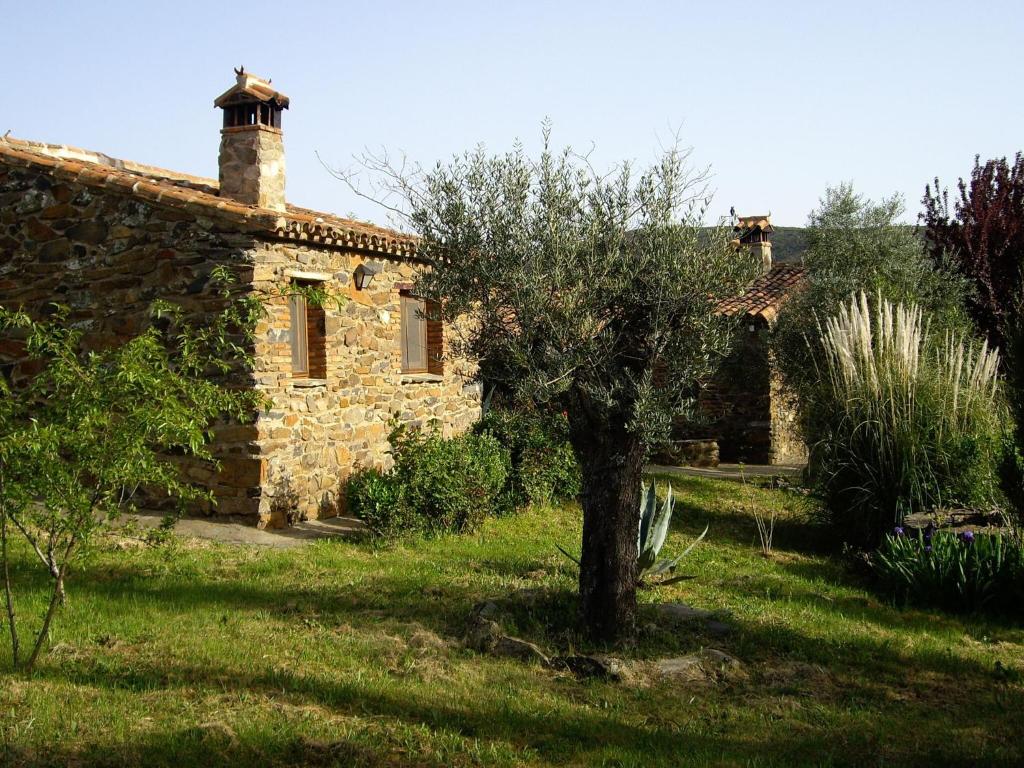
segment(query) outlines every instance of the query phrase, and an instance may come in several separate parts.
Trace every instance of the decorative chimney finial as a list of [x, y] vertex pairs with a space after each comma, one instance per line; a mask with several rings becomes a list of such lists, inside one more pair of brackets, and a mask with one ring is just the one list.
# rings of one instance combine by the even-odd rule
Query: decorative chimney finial
[[244, 65], [237, 68], [234, 68], [234, 71], [237, 76], [241, 76], [244, 75], [245, 70], [244, 69]]

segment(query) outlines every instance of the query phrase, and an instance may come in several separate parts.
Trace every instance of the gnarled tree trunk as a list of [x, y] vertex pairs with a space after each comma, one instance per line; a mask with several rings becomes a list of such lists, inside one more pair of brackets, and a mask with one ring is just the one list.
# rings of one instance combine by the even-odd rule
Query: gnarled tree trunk
[[593, 639], [614, 642], [631, 634], [635, 627], [640, 489], [645, 452], [640, 441], [626, 430], [624, 423], [600, 426], [574, 419], [572, 440], [582, 471], [583, 536], [579, 587], [581, 617], [588, 633]]

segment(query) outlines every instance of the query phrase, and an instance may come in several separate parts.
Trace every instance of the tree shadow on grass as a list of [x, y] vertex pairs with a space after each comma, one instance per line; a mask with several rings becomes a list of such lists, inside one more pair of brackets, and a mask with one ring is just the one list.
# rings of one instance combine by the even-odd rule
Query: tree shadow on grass
[[[168, 657], [91, 660], [49, 658], [38, 673], [42, 679], [137, 693], [180, 688], [182, 697], [252, 692], [302, 705], [325, 707], [338, 714], [430, 729], [433, 734], [453, 734], [554, 760], [569, 754], [582, 764], [596, 764], [614, 754], [622, 765], [679, 765], [681, 754], [696, 761], [754, 763], [771, 756], [780, 762], [858, 763], [870, 758], [879, 736], [861, 733], [863, 710], [875, 708], [924, 722], [935, 743], [920, 753], [978, 760], [985, 756], [958, 753], [939, 738], [944, 729], [984, 727], [985, 719], [1004, 717], [993, 730], [1007, 737], [1021, 734], [1005, 715], [1024, 709], [1020, 685], [1003, 690], [1003, 704], [995, 701], [995, 671], [982, 662], [907, 643], [895, 647], [890, 639], [866, 633], [836, 638], [812, 636], [778, 622], [734, 621], [734, 634], [722, 640], [690, 633], [676, 643], [694, 649], [711, 643], [741, 657], [752, 671], [753, 681], [736, 689], [699, 692], [718, 706], [746, 703], [773, 712], [779, 697], [794, 695], [831, 714], [825, 724], [742, 733], [707, 714], [680, 706], [692, 693], [668, 687], [617, 693], [631, 701], [633, 708], [573, 706], [586, 685], [534, 668], [517, 684], [560, 700], [560, 716], [538, 712], [517, 701], [508, 681], [508, 663], [479, 657], [481, 680], [505, 680], [492, 696], [459, 701], [440, 683], [433, 696], [407, 689], [366, 646], [352, 651], [378, 682], [325, 672], [302, 674], [261, 661], [255, 647], [251, 664], [243, 668], [185, 662]], [[212, 614], [257, 611], [290, 623], [315, 617], [322, 623], [401, 633], [401, 623], [416, 623], [441, 634], [460, 635], [470, 606], [483, 596], [482, 587], [445, 587], [416, 575], [379, 574], [350, 584], [279, 585], [267, 574], [258, 581], [203, 579], [191, 573], [150, 578], [132, 566], [103, 567], [103, 579], [84, 571], [74, 588], [77, 605], [102, 604], [105, 610], [145, 610], [173, 615], [202, 610]], [[369, 746], [346, 737], [326, 746], [268, 728], [254, 742], [241, 739], [209, 748], [208, 737], [189, 730], [141, 735], [122, 748], [102, 742], [68, 745], [51, 763], [117, 764], [110, 754], [144, 764], [227, 764], [304, 762], [354, 765], [419, 764], [409, 753], [395, 752], [398, 737], [387, 736]], [[513, 619], [526, 638], [544, 642], [558, 625], [569, 626], [573, 600], [571, 588], [544, 591], [536, 607]], [[926, 616], [915, 616], [909, 624], [890, 608], [847, 601], [828, 605], [853, 620], [924, 633], [937, 628]], [[805, 692], [798, 681], [776, 685], [763, 671], [782, 661], [826, 666], [834, 682], [827, 690]], [[809, 588], [789, 590], [784, 599], [821, 607], [822, 597]], [[754, 581], [725, 585], [739, 596], [764, 596], [763, 585]], [[897, 717], [884, 736], [896, 743], [900, 727]], [[885, 742], [907, 763], [918, 755]], [[14, 754], [11, 764], [33, 764], [27, 754]], [[643, 658], [648, 654], [642, 646], [625, 655]], [[687, 719], [712, 717], [704, 726]], [[811, 567], [803, 578], [819, 577]], [[320, 642], [309, 636], [302, 644]]]
[[[492, 595], [478, 589], [459, 588], [424, 593], [422, 580], [412, 576], [404, 578], [384, 575], [363, 580], [355, 587], [347, 585], [287, 587], [235, 581], [160, 580], [135, 583], [129, 592], [116, 580], [95, 581], [83, 578], [77, 589], [78, 595], [115, 607], [122, 602], [127, 610], [143, 602], [162, 612], [183, 613], [198, 609], [216, 614], [235, 611], [262, 612], [283, 621], [300, 621], [313, 616], [321, 623], [338, 625], [344, 623], [378, 627], [384, 624], [416, 624], [442, 635], [461, 637], [473, 604]], [[920, 634], [944, 630], [967, 632], [964, 622], [955, 616], [922, 612], [905, 612], [860, 596], [825, 596], [809, 587], [801, 590], [788, 582], [780, 599], [812, 608], [839, 612], [849, 621], [866, 622], [882, 628]], [[502, 619], [510, 622], [512, 629], [528, 632], [527, 639], [550, 642], [575, 626], [575, 595], [571, 588], [555, 586], [526, 591], [521, 599], [513, 594], [503, 605]], [[756, 645], [768, 632], [780, 642], [764, 645], [765, 649], [804, 650], [808, 659], [821, 663], [842, 655], [841, 650], [861, 643], [866, 650], [873, 644], [880, 652], [889, 653], [889, 643], [845, 638], [837, 645], [816, 637], [808, 638], [774, 623], [770, 632], [755, 623], [740, 627], [735, 636]], [[769, 579], [724, 583], [721, 588], [737, 596], [764, 599], [765, 587], [779, 584]], [[949, 672], [951, 663], [962, 674], [971, 663], [952, 659], [946, 654], [925, 657], [924, 666], [934, 672]], [[990, 674], [991, 670], [977, 669], [976, 674]]]
[[[326, 708], [331, 714], [379, 723], [387, 735], [389, 724], [429, 730], [432, 735], [452, 736], [558, 762], [570, 755], [579, 764], [598, 764], [614, 754], [621, 765], [671, 765], [728, 762], [754, 765], [767, 757], [781, 764], [804, 763], [861, 764], [882, 749], [900, 756], [901, 765], [942, 756], [984, 761], [987, 755], [959, 753], [944, 734], [979, 725], [1009, 737], [1020, 721], [992, 723], [1002, 710], [982, 694], [991, 683], [991, 672], [967, 663], [955, 675], [944, 661], [928, 654], [898, 652], [861, 637], [851, 661], [841, 665], [828, 692], [814, 691], [813, 707], [832, 712], [828, 727], [768, 728], [751, 735], [719, 722], [713, 712], [731, 702], [778, 712], [779, 696], [808, 697], [807, 691], [763, 679], [756, 671], [753, 683], [722, 691], [662, 689], [635, 693], [638, 712], [632, 715], [586, 706], [560, 709], [557, 718], [519, 700], [507, 684], [493, 695], [460, 704], [448, 692], [433, 694], [411, 690], [398, 679], [385, 684], [367, 682], [361, 675], [299, 674], [286, 669], [223, 668], [168, 659], [134, 661], [128, 669], [110, 665], [43, 667], [38, 676], [81, 686], [134, 691], [181, 690], [183, 695], [260, 694], [280, 704]], [[269, 725], [250, 740], [223, 739], [196, 728], [141, 736], [126, 744], [78, 744], [58, 755], [67, 762], [106, 764], [114, 754], [150, 765], [191, 765], [304, 762], [353, 765], [444, 764], [438, 759], [421, 761], [395, 748], [403, 743], [400, 735], [370, 736], [370, 743], [349, 737], [326, 745]], [[746, 647], [790, 645], [792, 657], [819, 664], [851, 650], [848, 643], [822, 651], [822, 642], [785, 629], [740, 626]], [[582, 686], [538, 670], [521, 684], [568, 704]], [[960, 695], [943, 701], [914, 694], [895, 702], [887, 695], [909, 671], [922, 674], [936, 693]], [[908, 751], [897, 710], [907, 723], [926, 723], [928, 738], [922, 752]], [[871, 734], [863, 734], [862, 710], [875, 706], [887, 711], [893, 721]], [[712, 702], [711, 711], [695, 710], [689, 723], [680, 702], [694, 694]], [[1018, 687], [1001, 705], [1018, 713], [1024, 700]], [[484, 674], [503, 675], [498, 661], [482, 660]], [[1000, 748], [996, 739], [992, 746], [1020, 756], [1012, 741]], [[872, 659], [870, 670], [856, 667], [865, 658]]]
[[[881, 745], [856, 731], [862, 725], [856, 712], [838, 719], [830, 729], [768, 729], [753, 736], [719, 725], [703, 728], [673, 720], [680, 712], [665, 720], [619, 716], [618, 711], [579, 706], [556, 717], [530, 709], [511, 696], [500, 694], [464, 704], [453, 703], [449, 694], [431, 695], [409, 692], [399, 681], [393, 685], [368, 685], [360, 679], [333, 679], [278, 670], [266, 671], [227, 669], [162, 661], [157, 664], [133, 665], [128, 682], [122, 672], [107, 666], [90, 669], [44, 670], [41, 674], [82, 686], [134, 690], [181, 689], [184, 695], [242, 692], [266, 695], [279, 703], [328, 709], [332, 715], [351, 716], [383, 725], [385, 733], [389, 724], [429, 730], [431, 734], [459, 738], [559, 762], [570, 756], [579, 764], [598, 764], [613, 753], [622, 765], [673, 765], [722, 761], [753, 764], [769, 756], [783, 765], [795, 762], [858, 764]], [[146, 736], [124, 745], [79, 745], [63, 757], [101, 763], [112, 754], [132, 755], [147, 765], [227, 764], [329, 758], [328, 764], [444, 764], [440, 759], [420, 760], [396, 750], [401, 736], [380, 738], [372, 745], [344, 739], [326, 746], [291, 734], [278, 736], [270, 726], [251, 742], [223, 739], [192, 729]], [[940, 710], [919, 701], [904, 703], [904, 715], [913, 720], [931, 718], [935, 736], [944, 728], [992, 716], [990, 705], [970, 715], [970, 702], [962, 701]], [[695, 692], [722, 702], [732, 694], [738, 700], [771, 700], [773, 691], [749, 687], [734, 692]], [[840, 679], [843, 690], [838, 697], [848, 702], [879, 696], [877, 691], [852, 679]], [[650, 714], [663, 714], [663, 696], [648, 696]], [[566, 693], [550, 681], [538, 680], [531, 685], [551, 688], [550, 694], [564, 699]], [[898, 724], [887, 731], [898, 751]], [[845, 741], [845, 755], [834, 748], [837, 737]], [[669, 690], [667, 696], [692, 693]], [[1019, 706], [1019, 696], [1008, 704]]]
[[407, 752], [396, 745], [383, 745], [378, 748], [338, 735], [329, 740], [308, 738], [301, 735], [263, 732], [258, 739], [240, 740], [230, 726], [222, 723], [203, 723], [196, 726], [140, 735], [132, 740], [88, 741], [72, 746], [56, 745], [43, 750], [15, 747], [0, 748], [0, 763], [11, 768], [26, 766], [170, 766], [176, 768], [226, 766], [347, 766], [369, 768], [384, 766], [428, 764], [409, 756]]
[[[429, 729], [432, 734], [497, 745], [507, 752], [532, 753], [553, 759], [570, 755], [581, 764], [599, 764], [602, 753], [615, 752], [630, 765], [677, 765], [681, 754], [727, 755], [745, 761], [753, 759], [765, 745], [745, 744], [722, 734], [684, 734], [677, 728], [626, 721], [614, 712], [580, 706], [553, 718], [547, 712], [533, 711], [501, 693], [463, 705], [452, 703], [449, 695], [428, 696], [406, 692], [402, 685], [371, 686], [359, 681], [309, 677], [286, 671], [255, 673], [162, 662], [157, 666], [133, 668], [129, 686], [121, 673], [108, 667], [85, 670], [44, 671], [40, 674], [81, 686], [148, 691], [178, 687], [192, 697], [210, 683], [209, 693], [240, 691], [270, 696], [278, 703], [329, 709], [332, 715], [353, 716], [365, 721]], [[148, 765], [173, 760], [175, 765], [208, 764], [211, 750], [189, 729], [169, 738], [158, 736], [120, 747], [136, 754]], [[309, 743], [293, 737], [278, 741], [271, 731], [260, 734], [261, 745], [228, 744], [225, 756], [234, 759], [254, 756], [280, 758], [309, 750]], [[440, 760], [401, 759], [392, 754], [388, 763], [381, 758], [390, 750], [386, 743], [378, 745], [379, 752], [361, 745], [339, 743], [340, 752], [356, 764], [447, 764]], [[786, 753], [799, 753], [812, 745], [782, 737], [774, 748]], [[94, 745], [76, 750], [76, 757], [102, 754], [109, 746]]]

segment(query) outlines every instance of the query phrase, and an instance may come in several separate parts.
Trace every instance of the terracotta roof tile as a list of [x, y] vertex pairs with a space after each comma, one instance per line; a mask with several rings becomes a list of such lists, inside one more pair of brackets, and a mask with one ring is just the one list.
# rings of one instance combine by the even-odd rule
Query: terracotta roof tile
[[269, 81], [242, 70], [236, 70], [236, 84], [219, 96], [214, 102], [214, 107], [224, 107], [242, 97], [251, 97], [263, 102], [273, 102], [282, 108], [287, 109], [290, 101], [288, 97], [274, 89]]
[[297, 240], [367, 251], [399, 258], [415, 258], [417, 241], [413, 236], [371, 224], [289, 205], [284, 213], [247, 205], [218, 195], [218, 181], [111, 158], [103, 154], [66, 146], [26, 141], [10, 137], [0, 137], [0, 166], [35, 168], [75, 183], [114, 190], [166, 207], [187, 210], [199, 215], [214, 216], [233, 222], [245, 230], [263, 236]]
[[781, 264], [773, 267], [765, 274], [753, 282], [743, 294], [718, 302], [718, 312], [731, 317], [744, 316], [761, 319], [769, 323], [774, 322], [783, 303], [803, 281], [805, 272], [803, 265]]
[[737, 218], [737, 222], [734, 228], [735, 231], [743, 231], [758, 228], [764, 231], [771, 232], [773, 228], [770, 221], [770, 214], [768, 215], [759, 215], [740, 217]]

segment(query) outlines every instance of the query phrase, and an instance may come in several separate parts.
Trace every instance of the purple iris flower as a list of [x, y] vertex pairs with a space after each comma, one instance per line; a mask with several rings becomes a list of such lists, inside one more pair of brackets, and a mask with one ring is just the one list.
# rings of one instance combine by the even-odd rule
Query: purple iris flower
[[926, 543], [930, 544], [935, 529], [933, 524], [929, 523], [924, 532], [924, 539]]
[[894, 535], [898, 537], [902, 537], [905, 533], [904, 528], [900, 526], [896, 526], [894, 529]]
[[960, 536], [962, 541], [969, 544], [974, 542], [975, 536], [973, 531], [964, 531]]
[[931, 553], [932, 551], [932, 546], [929, 544], [924, 547], [924, 551], [927, 553]]

